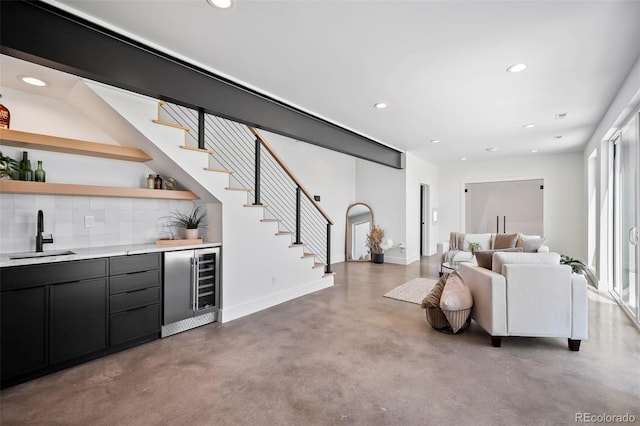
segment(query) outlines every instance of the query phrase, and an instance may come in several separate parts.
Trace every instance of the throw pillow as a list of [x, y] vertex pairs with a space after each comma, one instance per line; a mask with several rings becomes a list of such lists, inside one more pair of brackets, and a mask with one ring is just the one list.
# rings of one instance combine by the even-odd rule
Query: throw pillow
[[496, 253], [492, 259], [493, 263], [492, 267], [492, 271], [502, 274], [502, 266], [508, 264], [554, 264], [556, 265], [560, 264], [560, 255], [556, 253]]
[[464, 242], [462, 247], [459, 247], [460, 250], [470, 251], [469, 247], [469, 243], [477, 243], [480, 245], [479, 250], [487, 250], [491, 249], [491, 242], [492, 234], [489, 233], [485, 234], [464, 234]]
[[464, 327], [470, 315], [473, 304], [473, 300], [471, 292], [464, 282], [462, 277], [457, 272], [453, 272], [447, 277], [440, 301], [440, 306], [454, 333]]
[[515, 248], [518, 238], [518, 234], [496, 234], [493, 249], [504, 249]]
[[492, 270], [492, 264], [493, 254], [496, 252], [523, 252], [522, 248], [517, 248], [512, 248], [493, 250], [489, 250], [477, 252], [475, 253], [477, 265], [488, 270]]
[[538, 249], [546, 242], [546, 238], [542, 238], [537, 236], [531, 236], [521, 235], [517, 243], [517, 247], [522, 247], [524, 252], [532, 253], [537, 252]]
[[444, 314], [440, 308], [440, 298], [445, 285], [447, 276], [446, 275], [441, 277], [439, 281], [434, 286], [427, 296], [422, 300], [422, 308], [426, 309], [426, 318], [428, 322], [434, 329], [441, 330], [447, 328], [449, 324]]

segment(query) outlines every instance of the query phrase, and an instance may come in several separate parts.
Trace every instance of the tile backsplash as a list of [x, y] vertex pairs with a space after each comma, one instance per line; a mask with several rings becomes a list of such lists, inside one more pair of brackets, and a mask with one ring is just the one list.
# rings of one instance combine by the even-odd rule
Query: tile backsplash
[[[168, 225], [170, 213], [176, 210], [189, 213], [194, 204], [190, 201], [100, 197], [17, 194], [0, 193], [0, 253], [35, 251], [35, 239], [37, 228], [37, 211], [42, 210], [44, 214], [44, 235], [53, 234], [54, 244], [45, 244], [45, 250], [80, 248], [128, 244], [151, 243], [160, 238], [169, 238], [178, 231]], [[93, 226], [85, 227], [85, 217], [93, 217]]]

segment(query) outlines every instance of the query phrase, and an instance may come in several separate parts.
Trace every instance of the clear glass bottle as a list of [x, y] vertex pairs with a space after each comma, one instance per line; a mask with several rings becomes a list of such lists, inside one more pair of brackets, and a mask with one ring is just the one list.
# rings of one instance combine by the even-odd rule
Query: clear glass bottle
[[147, 178], [147, 188], [150, 189], [154, 189], [155, 187], [155, 180], [153, 175], [151, 174], [149, 174]]
[[2, 97], [1, 93], [0, 96], [0, 128], [9, 129], [10, 127], [10, 113], [8, 109], [1, 103]]
[[37, 168], [34, 173], [34, 180], [37, 182], [45, 182], [46, 180], [46, 176], [45, 172], [42, 167], [42, 161], [37, 161]]

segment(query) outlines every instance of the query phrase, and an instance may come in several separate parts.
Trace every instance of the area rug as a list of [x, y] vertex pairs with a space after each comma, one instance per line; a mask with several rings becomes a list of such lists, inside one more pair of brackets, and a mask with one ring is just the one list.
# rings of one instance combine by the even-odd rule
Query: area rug
[[427, 278], [415, 278], [395, 288], [384, 295], [385, 297], [420, 305], [425, 296], [428, 294], [438, 280]]

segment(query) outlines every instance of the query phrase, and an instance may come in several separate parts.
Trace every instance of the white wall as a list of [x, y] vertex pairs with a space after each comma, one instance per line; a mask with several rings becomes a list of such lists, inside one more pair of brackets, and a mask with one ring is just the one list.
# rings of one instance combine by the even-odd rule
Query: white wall
[[330, 217], [334, 223], [332, 227], [331, 254], [331, 263], [343, 262], [345, 258], [345, 241], [346, 211], [349, 205], [355, 201], [355, 159], [349, 156], [269, 132], [262, 132], [264, 137], [312, 195], [320, 195], [322, 200], [318, 203]]
[[539, 178], [544, 179], [544, 235], [551, 250], [557, 252], [584, 259], [587, 253], [586, 242], [586, 203], [583, 189], [583, 161], [581, 152], [546, 155], [537, 154], [505, 159], [460, 162], [440, 169], [439, 178], [439, 241], [448, 241], [450, 231], [464, 231], [464, 183]]
[[[439, 197], [438, 167], [409, 153], [405, 153], [406, 175], [406, 258], [407, 264], [420, 259], [420, 188], [421, 184], [429, 185], [429, 195], [431, 208], [437, 208]], [[427, 212], [426, 222], [430, 225], [429, 251], [428, 254], [433, 254], [436, 250], [436, 245], [438, 241], [438, 224], [433, 224], [431, 220], [431, 212]]]

